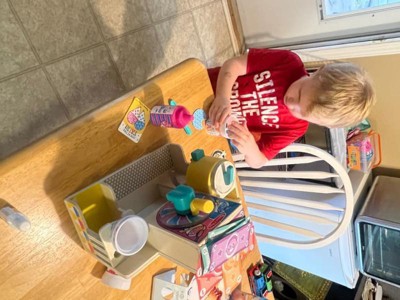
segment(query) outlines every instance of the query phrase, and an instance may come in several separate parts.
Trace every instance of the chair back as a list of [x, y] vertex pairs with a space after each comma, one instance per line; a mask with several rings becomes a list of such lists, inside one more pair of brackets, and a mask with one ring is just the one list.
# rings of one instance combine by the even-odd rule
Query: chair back
[[[281, 156], [271, 160], [261, 169], [252, 169], [243, 161], [235, 161], [242, 157], [234, 155], [235, 164], [250, 215], [255, 225], [256, 235], [259, 242], [263, 241], [292, 248], [307, 249], [322, 247], [336, 240], [346, 230], [352, 219], [354, 203], [352, 185], [346, 169], [332, 155], [321, 149], [311, 145], [294, 143], [280, 151]], [[332, 179], [339, 180], [341, 187], [333, 186], [325, 181], [332, 182]], [[330, 172], [320, 170], [318, 166], [325, 164]]]

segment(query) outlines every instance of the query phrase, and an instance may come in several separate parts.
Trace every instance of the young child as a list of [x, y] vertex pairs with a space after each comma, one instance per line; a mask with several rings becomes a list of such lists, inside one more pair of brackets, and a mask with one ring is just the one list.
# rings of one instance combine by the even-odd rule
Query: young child
[[230, 59], [224, 63], [222, 67], [208, 70], [210, 79], [215, 93], [215, 98], [209, 110], [209, 118], [214, 126], [218, 128], [230, 114], [235, 115], [239, 122], [234, 122], [228, 126], [229, 134], [233, 143], [244, 156], [246, 161], [252, 168], [259, 168], [272, 158], [282, 149], [292, 143], [306, 132], [309, 122], [332, 128], [350, 126], [358, 123], [367, 116], [375, 100], [374, 90], [369, 79], [364, 71], [356, 65], [349, 63], [334, 63], [323, 66], [311, 76], [308, 75], [300, 58], [294, 53], [288, 50], [258, 49], [250, 49], [247, 54]]

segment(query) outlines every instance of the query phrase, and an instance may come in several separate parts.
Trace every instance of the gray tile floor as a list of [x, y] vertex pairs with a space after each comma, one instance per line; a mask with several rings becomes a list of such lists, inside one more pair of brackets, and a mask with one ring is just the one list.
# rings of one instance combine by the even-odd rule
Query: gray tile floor
[[0, 0], [0, 161], [60, 127], [133, 89], [144, 81], [188, 58], [195, 57], [203, 61], [208, 67], [219, 65], [234, 54], [223, 6], [222, 0], [22, 0]]

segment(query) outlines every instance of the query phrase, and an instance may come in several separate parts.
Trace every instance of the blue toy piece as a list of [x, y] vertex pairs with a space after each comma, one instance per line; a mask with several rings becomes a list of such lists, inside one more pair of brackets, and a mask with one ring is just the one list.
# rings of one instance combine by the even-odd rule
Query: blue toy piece
[[167, 200], [172, 202], [175, 208], [177, 213], [180, 215], [189, 215], [191, 212], [190, 205], [192, 201], [195, 197], [194, 189], [190, 187], [185, 185], [180, 185], [175, 188], [176, 189], [169, 191], [166, 195]]
[[140, 130], [144, 129], [145, 125], [145, 123], [141, 121], [138, 121], [135, 123], [134, 124], [135, 129]]
[[226, 171], [223, 172], [223, 176], [225, 185], [231, 185], [234, 180], [234, 167], [232, 166], [228, 166], [226, 170]]
[[264, 276], [260, 273], [260, 275], [255, 276], [254, 279], [255, 287], [256, 291], [256, 295], [261, 296], [262, 296], [266, 286], [266, 284]]
[[207, 116], [204, 110], [202, 109], [198, 109], [194, 111], [193, 116], [194, 118], [192, 122], [193, 126], [198, 130], [204, 129], [203, 128], [203, 120], [205, 121], [207, 117]]
[[168, 100], [169, 105], [174, 106], [178, 105], [177, 104], [175, 100], [171, 99]]
[[248, 271], [249, 280], [251, 289], [253, 293], [257, 296], [264, 297], [266, 297], [269, 292], [272, 291], [272, 271], [271, 267], [264, 263], [259, 263]]
[[205, 154], [203, 149], [197, 149], [191, 152], [191, 157], [192, 161], [198, 161], [202, 158], [205, 157]]

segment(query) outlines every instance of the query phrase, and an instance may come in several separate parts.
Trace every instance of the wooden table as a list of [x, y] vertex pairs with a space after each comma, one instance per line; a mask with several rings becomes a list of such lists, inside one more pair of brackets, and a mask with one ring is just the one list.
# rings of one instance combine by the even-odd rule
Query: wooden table
[[[100, 280], [105, 268], [81, 248], [80, 242], [69, 216], [63, 200], [67, 196], [89, 185], [143, 155], [169, 142], [181, 144], [188, 159], [191, 151], [197, 148], [202, 148], [208, 156], [216, 149], [222, 149], [229, 153], [228, 144], [223, 138], [209, 136], [205, 131], [196, 131], [190, 137], [181, 130], [160, 128], [149, 125], [138, 144], [134, 143], [117, 131], [118, 127], [134, 96], [138, 97], [149, 107], [167, 102], [170, 97], [193, 113], [196, 108], [207, 108], [213, 98], [213, 94], [206, 70], [200, 61], [193, 59], [184, 62], [152, 79], [130, 93], [83, 117], [0, 163], [0, 197], [8, 201], [22, 212], [27, 215], [32, 224], [31, 230], [24, 233], [11, 228], [4, 222], [0, 222], [0, 243], [1, 247], [0, 260], [0, 299], [150, 299], [152, 279], [153, 274], [166, 269], [176, 267], [173, 263], [161, 257], [132, 280], [132, 285], [130, 291], [123, 291], [112, 289], [102, 284]], [[257, 247], [246, 260], [246, 267], [260, 260], [260, 254]], [[244, 279], [244, 286], [248, 291], [248, 282]], [[178, 266], [178, 272], [183, 271]]]

